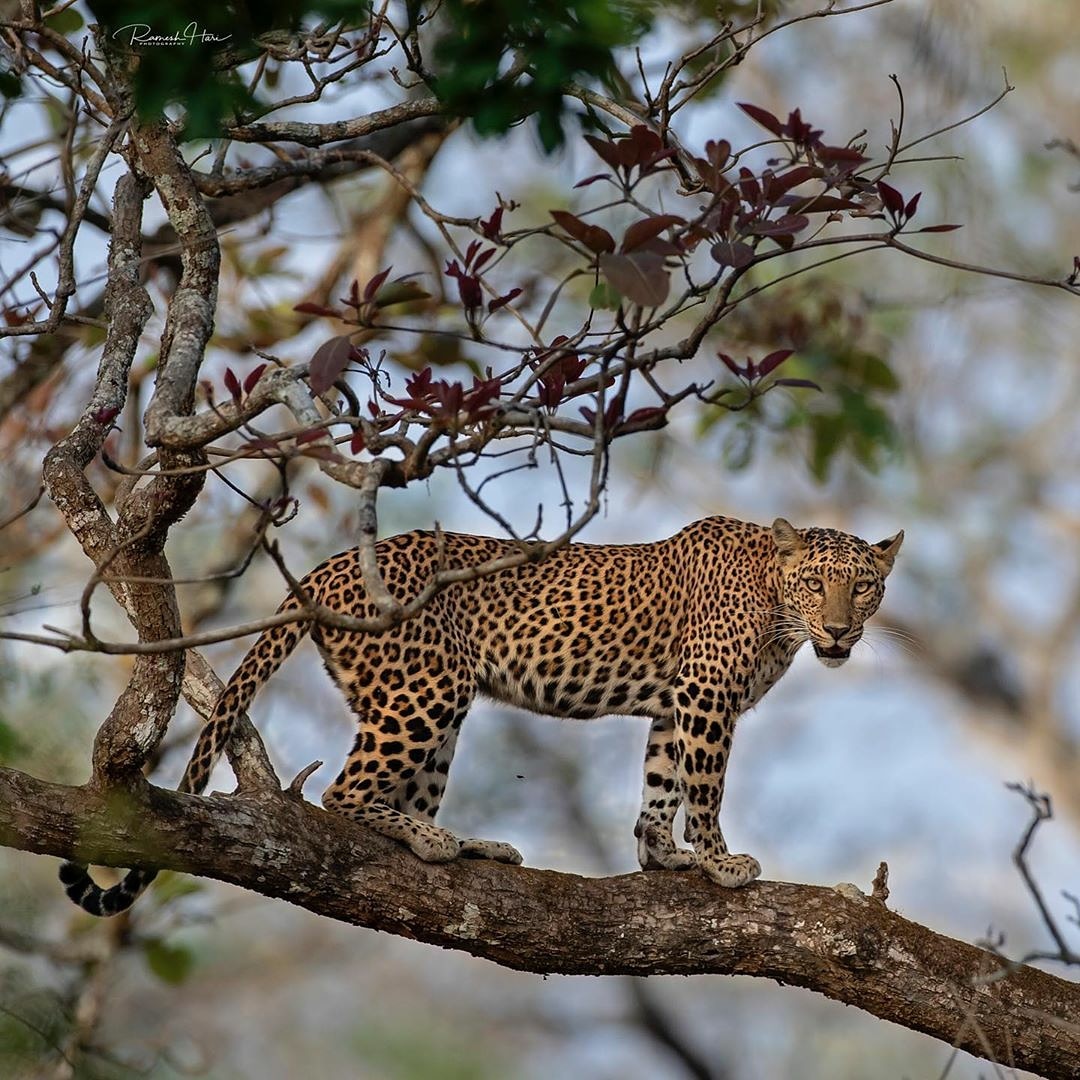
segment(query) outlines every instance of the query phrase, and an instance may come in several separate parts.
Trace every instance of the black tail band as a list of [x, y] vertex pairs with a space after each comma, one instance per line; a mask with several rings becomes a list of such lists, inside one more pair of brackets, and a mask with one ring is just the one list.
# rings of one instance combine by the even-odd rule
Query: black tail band
[[87, 912], [96, 916], [113, 916], [127, 909], [157, 876], [157, 870], [131, 869], [118, 884], [105, 890], [93, 881], [86, 866], [72, 862], [63, 862], [58, 875], [68, 897]]

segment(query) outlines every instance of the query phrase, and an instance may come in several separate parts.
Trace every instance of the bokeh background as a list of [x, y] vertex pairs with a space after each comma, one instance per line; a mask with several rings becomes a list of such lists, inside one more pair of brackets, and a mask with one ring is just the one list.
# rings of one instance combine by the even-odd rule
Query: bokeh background
[[[657, 539], [708, 513], [841, 527], [875, 541], [904, 527], [908, 536], [878, 621], [881, 626], [839, 672], [804, 657], [739, 728], [723, 814], [732, 848], [754, 852], [769, 878], [868, 888], [880, 860], [890, 865], [891, 907], [965, 941], [1003, 933], [1010, 955], [1048, 942], [1010, 856], [1030, 813], [1006, 782], [1029, 780], [1052, 796], [1057, 816], [1038, 833], [1031, 864], [1058, 917], [1069, 914], [1061, 889], [1080, 891], [1080, 310], [1076, 297], [881, 254], [839, 263], [797, 280], [781, 297], [741, 310], [741, 337], [766, 341], [777, 309], [798, 310], [808, 327], [805, 357], [823, 366], [855, 349], [882, 362], [864, 444], [841, 446], [824, 466], [807, 434], [768, 409], [748, 427], [685, 410], [667, 429], [617, 443], [604, 513], [583, 536], [594, 543]], [[447, 951], [341, 925], [222, 885], [167, 876], [130, 920], [100, 924], [72, 909], [55, 882], [56, 861], [0, 851], [0, 1074], [35, 1076], [92, 979], [101, 1051], [78, 1075], [420, 1078], [863, 1078], [938, 1077], [950, 1061], [947, 1047], [801, 990], [726, 978], [611, 980], [523, 975]], [[872, 148], [884, 146], [900, 78], [910, 133], [930, 132], [979, 109], [1001, 92], [1004, 66], [1015, 90], [984, 117], [926, 143], [900, 186], [924, 192], [920, 216], [966, 227], [919, 243], [954, 259], [1064, 278], [1080, 248], [1080, 157], [1050, 142], [1080, 138], [1080, 39], [1070, 4], [984, 0], [903, 1], [842, 19], [812, 20], [764, 42], [708, 97], [683, 114], [683, 142], [755, 137], [733, 102], [751, 101], [783, 114], [795, 106], [842, 137], [866, 127]], [[645, 721], [614, 717], [585, 725], [522, 714], [481, 704], [465, 726], [441, 820], [453, 830], [513, 842], [531, 865], [590, 874], [632, 871]], [[125, 659], [62, 655], [0, 641], [0, 760], [48, 779], [83, 782], [94, 730], [127, 677]], [[382, 179], [368, 176], [295, 194], [272, 218], [231, 230], [219, 334], [248, 334], [253, 286], [273, 301], [338, 252], [341, 238], [385, 193]], [[461, 130], [440, 150], [423, 183], [427, 198], [447, 214], [488, 214], [497, 191], [537, 214], [566, 202], [567, 179], [596, 171], [591, 153], [578, 142], [547, 158], [524, 127], [495, 142]], [[5, 630], [74, 624], [88, 565], [53, 511], [46, 505], [0, 536], [0, 614]], [[351, 742], [352, 722], [310, 647], [297, 654], [259, 699], [253, 713], [284, 778], [318, 757], [330, 763], [307, 786], [314, 799]], [[95, 365], [92, 343], [0, 429], [0, 484], [5, 508], [34, 491], [33, 461], [80, 406]], [[235, 562], [250, 536], [251, 518], [220, 484], [175, 533], [170, 552], [177, 573], [203, 573]], [[296, 478], [303, 511], [280, 538], [293, 568], [303, 568], [352, 543], [350, 498], [310, 472]], [[429, 526], [490, 533], [492, 525], [447, 477], [380, 499], [382, 532]], [[275, 567], [257, 560], [241, 583], [184, 590], [188, 625], [223, 626], [268, 613], [283, 590]], [[497, 494], [498, 506], [523, 523], [561, 496], [543, 469]], [[155, 779], [174, 784], [190, 749], [196, 718], [179, 713]], [[73, 964], [27, 947], [23, 934], [101, 951], [101, 962]], [[666, 56], [694, 16], [664, 16], [644, 59]], [[49, 118], [29, 101], [7, 114], [7, 143]], [[219, 674], [229, 673], [246, 645], [236, 641], [207, 650]], [[378, 87], [338, 98], [343, 116], [379, 102]], [[124, 619], [102, 602], [99, 633], [126, 637]], [[391, 242], [390, 261], [405, 267], [418, 242], [405, 234]], [[88, 238], [78, 256], [88, 268], [102, 263], [104, 248]], [[986, 1066], [958, 1058], [949, 1076], [984, 1076]], [[319, 337], [291, 341], [283, 357], [304, 358]], [[252, 286], [247, 273], [261, 255], [272, 268]]]

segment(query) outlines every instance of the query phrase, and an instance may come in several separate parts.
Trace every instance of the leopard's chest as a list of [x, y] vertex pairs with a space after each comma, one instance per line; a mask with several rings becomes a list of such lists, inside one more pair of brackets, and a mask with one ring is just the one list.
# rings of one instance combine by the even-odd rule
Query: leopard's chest
[[759, 654], [751, 671], [742, 706], [743, 711], [754, 707], [785, 673], [791, 665], [794, 654], [785, 648], [772, 647]]

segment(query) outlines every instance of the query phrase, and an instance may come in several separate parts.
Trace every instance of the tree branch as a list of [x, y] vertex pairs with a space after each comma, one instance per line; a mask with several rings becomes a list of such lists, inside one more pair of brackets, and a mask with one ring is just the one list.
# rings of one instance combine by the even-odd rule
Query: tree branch
[[973, 1052], [1057, 1080], [1080, 1076], [1080, 1046], [1066, 1019], [1080, 1014], [1080, 986], [1035, 968], [1023, 967], [989, 984], [986, 975], [1005, 965], [999, 957], [911, 922], [852, 891], [760, 881], [737, 891], [719, 889], [693, 873], [643, 873], [597, 879], [483, 862], [421, 863], [396, 843], [293, 797], [279, 794], [202, 798], [145, 786], [123, 791], [57, 786], [13, 770], [0, 769], [0, 843], [22, 850], [110, 865], [151, 865], [226, 881], [337, 920], [467, 952], [513, 969], [568, 974], [745, 974], [798, 985]]

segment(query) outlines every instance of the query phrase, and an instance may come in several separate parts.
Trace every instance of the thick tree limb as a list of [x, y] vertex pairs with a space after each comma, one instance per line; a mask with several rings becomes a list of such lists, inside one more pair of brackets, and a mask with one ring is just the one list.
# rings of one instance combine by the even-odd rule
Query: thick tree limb
[[1080, 1076], [1080, 1044], [1068, 1021], [1080, 1014], [1080, 986], [1029, 966], [990, 983], [980, 979], [1004, 964], [999, 957], [906, 920], [873, 900], [822, 887], [757, 882], [739, 891], [720, 890], [695, 874], [653, 873], [595, 879], [488, 863], [423, 864], [394, 842], [286, 795], [202, 798], [141, 786], [129, 791], [60, 787], [12, 770], [0, 769], [0, 843], [23, 850], [110, 865], [151, 865], [223, 880], [332, 918], [471, 953], [517, 970], [574, 974], [747, 974], [805, 987], [974, 1053], [1057, 1080]]

